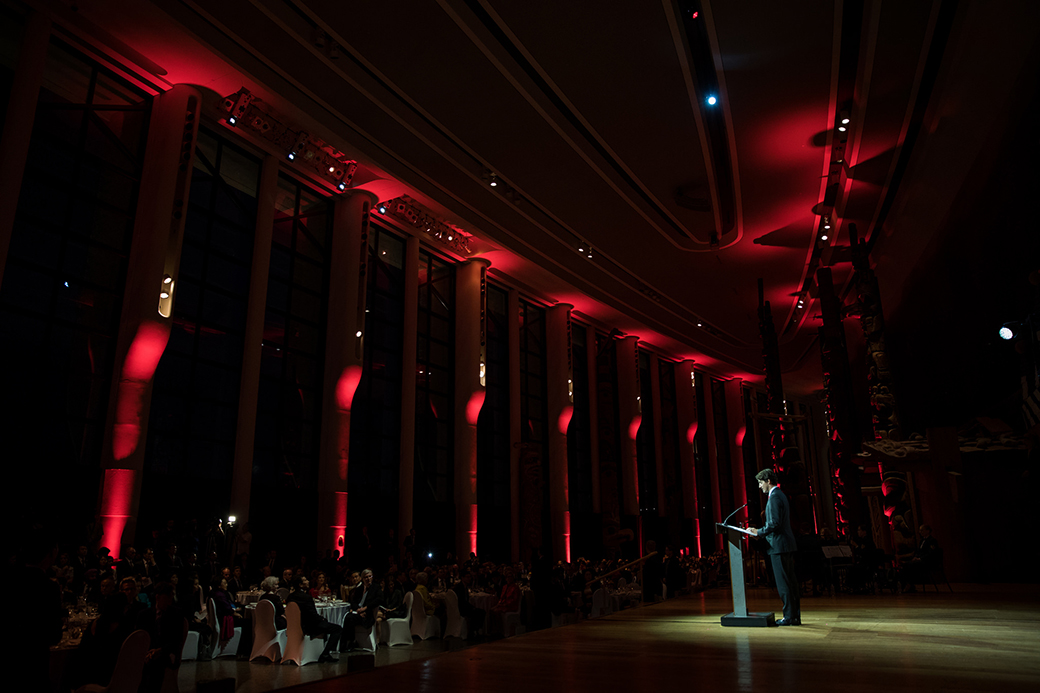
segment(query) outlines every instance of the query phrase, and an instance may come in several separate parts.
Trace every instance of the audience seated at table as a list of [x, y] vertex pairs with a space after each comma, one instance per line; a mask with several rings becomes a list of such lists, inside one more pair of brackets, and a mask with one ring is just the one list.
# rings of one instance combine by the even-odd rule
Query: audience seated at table
[[361, 574], [361, 585], [354, 590], [349, 601], [351, 610], [344, 616], [343, 627], [347, 634], [342, 640], [350, 639], [353, 646], [353, 629], [357, 626], [371, 628], [375, 622], [378, 609], [383, 600], [381, 589], [379, 583], [375, 581], [373, 571], [366, 568]]
[[167, 669], [177, 669], [181, 663], [183, 629], [185, 618], [183, 612], [175, 605], [173, 597], [174, 593], [173, 586], [168, 583], [158, 583], [154, 589], [155, 606], [145, 610], [138, 615], [135, 627], [148, 633], [150, 640], [149, 649], [146, 656], [139, 692], [144, 693], [158, 693], [162, 688]]
[[316, 599], [324, 597], [330, 597], [334, 595], [328, 583], [326, 573], [319, 571], [315, 575], [314, 585], [310, 590], [310, 595]]

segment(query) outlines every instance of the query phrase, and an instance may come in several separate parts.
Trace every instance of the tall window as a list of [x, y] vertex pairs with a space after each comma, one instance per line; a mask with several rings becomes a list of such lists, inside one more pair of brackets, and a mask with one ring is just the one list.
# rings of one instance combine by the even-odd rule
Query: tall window
[[716, 446], [720, 505], [720, 513], [724, 516], [740, 505], [735, 500], [733, 482], [731, 451], [724, 381], [712, 378], [711, 383]]
[[11, 460], [18, 460], [28, 483], [47, 483], [46, 475], [61, 474], [63, 484], [47, 486], [46, 497], [55, 499], [54, 513], [67, 513], [77, 521], [93, 512], [94, 497], [82, 489], [97, 489], [99, 464], [115, 359], [114, 351], [122, 305], [151, 100], [149, 96], [56, 39], [49, 48], [0, 296], [0, 351], [9, 367], [0, 378], [4, 392], [18, 393], [0, 427]]
[[509, 327], [508, 292], [489, 283], [486, 304], [486, 386], [485, 399], [478, 421], [478, 555], [495, 560], [508, 560], [511, 543], [510, 529], [511, 525], [510, 435], [509, 424]]
[[276, 516], [252, 512], [254, 527], [270, 536], [288, 532], [299, 534], [303, 527], [295, 526], [295, 519], [309, 516], [315, 506], [317, 492], [323, 381], [332, 218], [329, 200], [284, 175], [278, 182], [266, 298], [254, 449], [252, 506], [260, 509], [277, 504], [283, 511]]
[[599, 542], [593, 539], [603, 533], [598, 523], [593, 526], [592, 467], [590, 442], [591, 418], [590, 395], [588, 369], [587, 334], [591, 334], [583, 325], [572, 324], [572, 364], [573, 412], [567, 436], [569, 505], [571, 516], [571, 531], [572, 557], [595, 555], [599, 553]]
[[[641, 421], [636, 440], [639, 490], [640, 513], [649, 518], [656, 518], [658, 509], [657, 478], [654, 430], [656, 412], [653, 403], [650, 369], [651, 358], [649, 353], [640, 348], [638, 355]], [[652, 520], [648, 529], [653, 529], [655, 525]], [[647, 538], [653, 538], [652, 532]]]
[[198, 136], [170, 340], [155, 373], [146, 457], [146, 472], [153, 476], [153, 483], [145, 483], [142, 507], [161, 516], [204, 510], [209, 513], [226, 506], [233, 459], [245, 322], [254, 237], [260, 168], [260, 159], [212, 133], [202, 130]]
[[704, 385], [711, 377], [695, 371], [695, 396], [697, 404], [698, 426], [694, 444], [697, 495], [699, 506], [697, 510], [701, 529], [701, 547], [702, 555], [714, 554], [716, 542], [714, 532], [705, 529], [714, 527], [713, 489], [711, 483], [710, 460], [708, 440], [708, 424], [706, 397], [710, 396], [710, 388]]
[[[368, 282], [366, 294], [365, 345], [363, 375], [354, 398], [351, 417], [351, 445], [349, 525], [357, 529], [367, 525], [370, 538], [378, 542], [397, 522], [400, 445], [400, 402], [402, 375], [402, 333], [404, 302], [405, 239], [372, 224], [368, 238]], [[354, 547], [351, 555], [356, 556], [366, 547]], [[412, 369], [407, 370], [408, 377], [414, 377]], [[411, 528], [402, 528], [405, 534]]]
[[[666, 509], [668, 517], [673, 519], [674, 523], [682, 522], [684, 517], [683, 488], [679, 449], [680, 439], [676, 399], [675, 363], [659, 358], [658, 365], [660, 388], [660, 412], [658, 413], [661, 424], [661, 446], [663, 482], [666, 497], [660, 500]], [[687, 536], [685, 532], [677, 532], [679, 524], [673, 524], [669, 532], [669, 541], [683, 545], [689, 545], [692, 535]]]
[[[435, 557], [454, 550], [454, 534], [455, 528], [453, 474], [454, 333], [454, 273], [452, 265], [422, 250], [419, 262], [415, 463], [414, 496], [418, 550], [435, 553]], [[402, 537], [412, 528], [401, 528]]]
[[[521, 465], [525, 466], [525, 459], [538, 466], [537, 478], [531, 479], [528, 486], [521, 485], [521, 497], [527, 496], [527, 500], [521, 500], [527, 507], [540, 507], [541, 537], [541, 546], [548, 556], [552, 548], [549, 503], [547, 437], [547, 415], [546, 328], [545, 310], [521, 299], [519, 319], [521, 402]], [[533, 548], [535, 540], [533, 536], [528, 538]], [[527, 476], [522, 468], [521, 477]]]

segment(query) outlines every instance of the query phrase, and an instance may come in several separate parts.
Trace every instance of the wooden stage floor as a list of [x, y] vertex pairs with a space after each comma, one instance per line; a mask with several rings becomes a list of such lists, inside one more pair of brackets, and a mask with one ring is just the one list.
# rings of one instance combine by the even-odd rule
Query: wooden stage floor
[[[293, 693], [440, 691], [455, 693], [519, 690], [540, 693], [551, 691], [663, 691], [697, 689], [727, 691], [831, 691], [883, 693], [890, 691], [1040, 691], [1040, 599], [1035, 585], [991, 586], [954, 585], [955, 592], [803, 598], [803, 627], [748, 629], [721, 627], [718, 617], [732, 608], [728, 591], [716, 590], [624, 611], [602, 618], [392, 664], [380, 648], [375, 670], [346, 674], [290, 687]], [[780, 610], [775, 592], [758, 588], [748, 594], [749, 611]], [[258, 679], [249, 688], [264, 688]]]

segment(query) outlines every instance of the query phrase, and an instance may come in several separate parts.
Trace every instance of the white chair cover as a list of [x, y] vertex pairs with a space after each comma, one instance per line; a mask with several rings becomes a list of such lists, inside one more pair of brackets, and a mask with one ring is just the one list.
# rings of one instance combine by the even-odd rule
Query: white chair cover
[[76, 693], [137, 693], [141, 681], [145, 655], [148, 651], [150, 643], [150, 636], [146, 631], [136, 630], [129, 635], [121, 646], [109, 685], [88, 684], [77, 689]]
[[442, 598], [445, 602], [446, 608], [446, 624], [444, 637], [456, 637], [465, 640], [468, 636], [468, 625], [466, 619], [461, 616], [458, 604], [458, 598], [454, 590], [449, 589], [443, 594]]
[[198, 658], [199, 652], [200, 640], [199, 633], [194, 631], [189, 631], [186, 636], [181, 656], [182, 661], [187, 660], [194, 660]]
[[207, 613], [207, 622], [212, 629], [213, 649], [212, 657], [215, 658], [225, 656], [236, 656], [242, 637], [242, 627], [234, 627], [232, 638], [222, 645], [220, 638], [221, 625], [216, 616], [216, 607], [215, 602], [212, 598], [208, 600]]
[[286, 630], [277, 630], [275, 623], [275, 612], [274, 605], [266, 599], [261, 599], [256, 604], [254, 612], [254, 644], [249, 659], [251, 662], [259, 657], [265, 657], [273, 662], [279, 662], [285, 649], [286, 637]]
[[413, 591], [412, 593], [411, 624], [411, 636], [425, 640], [434, 637], [439, 637], [440, 631], [440, 622], [438, 618], [434, 616], [426, 614], [424, 602], [421, 597], [417, 592]]
[[593, 592], [592, 601], [592, 607], [590, 615], [591, 618], [596, 618], [610, 614], [608, 599], [604, 588], [599, 588]]
[[404, 597], [404, 605], [405, 617], [401, 618], [389, 618], [384, 621], [382, 630], [383, 634], [383, 641], [391, 646], [398, 645], [413, 645], [411, 633], [411, 616], [413, 607], [414, 599], [412, 592], [408, 592]]
[[296, 603], [290, 602], [286, 608], [286, 614], [287, 627], [285, 648], [281, 663], [294, 662], [299, 666], [318, 661], [325, 647], [325, 641], [323, 636], [306, 636], [303, 632], [301, 622], [301, 613], [299, 607]]
[[620, 591], [624, 590], [626, 587], [627, 583], [626, 579], [622, 577], [618, 579], [617, 584], [617, 590]]
[[372, 627], [355, 626], [354, 637], [359, 649], [371, 652], [375, 652], [377, 648], [377, 633], [378, 629], [375, 623]]
[[503, 612], [502, 616], [503, 622], [503, 633], [505, 637], [511, 637], [519, 633], [525, 632], [524, 628], [521, 624], [521, 614], [524, 609], [526, 599], [526, 595], [522, 592], [520, 602], [518, 605], [518, 610], [514, 612]]

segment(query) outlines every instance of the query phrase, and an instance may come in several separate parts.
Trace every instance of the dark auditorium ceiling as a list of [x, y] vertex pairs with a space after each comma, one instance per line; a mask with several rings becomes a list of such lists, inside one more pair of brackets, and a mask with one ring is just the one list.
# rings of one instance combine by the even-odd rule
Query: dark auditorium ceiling
[[[595, 3], [558, 0], [417, 0], [409, 2], [349, 2], [325, 0], [153, 0], [51, 2], [70, 32], [87, 33], [154, 75], [157, 84], [195, 83], [216, 97], [244, 88], [358, 160], [356, 183], [378, 192], [383, 200], [403, 193], [473, 234], [473, 256], [487, 256], [495, 273], [541, 300], [568, 302], [594, 323], [636, 335], [668, 356], [691, 359], [717, 374], [760, 381], [762, 360], [757, 315], [759, 278], [772, 307], [789, 387], [805, 392], [819, 387], [818, 304], [812, 297], [812, 273], [820, 266], [832, 266], [836, 286], [847, 289], [849, 230], [854, 223], [860, 238], [891, 235], [892, 211], [908, 207], [898, 196], [914, 172], [913, 157], [933, 146], [930, 127], [942, 117], [973, 117], [976, 128], [992, 115], [961, 113], [971, 87], [957, 80], [956, 69], [969, 70], [949, 55], [998, 34], [998, 20], [949, 2], [888, 2], [640, 1]], [[964, 180], [965, 161], [932, 167], [928, 190], [957, 190]], [[1002, 47], [976, 51], [995, 60], [1022, 60], [1021, 52], [1002, 59]], [[576, 249], [591, 242], [592, 259]]]

